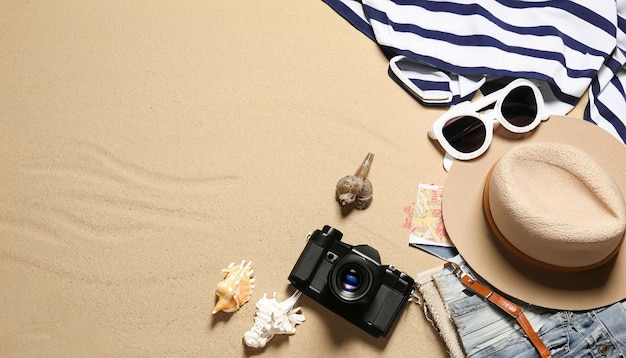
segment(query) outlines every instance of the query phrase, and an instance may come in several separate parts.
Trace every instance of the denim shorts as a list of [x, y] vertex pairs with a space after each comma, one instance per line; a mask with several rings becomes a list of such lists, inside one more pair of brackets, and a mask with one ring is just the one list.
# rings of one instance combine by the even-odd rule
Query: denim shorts
[[[450, 268], [445, 268], [432, 277], [443, 300], [449, 309], [465, 351], [468, 357], [540, 357], [538, 353], [515, 319], [490, 302], [466, 288]], [[585, 311], [559, 311], [540, 308], [512, 300], [524, 309], [525, 314], [540, 338], [550, 351], [553, 357], [626, 357], [626, 300], [601, 308]], [[467, 265], [462, 264], [463, 270], [480, 279]]]

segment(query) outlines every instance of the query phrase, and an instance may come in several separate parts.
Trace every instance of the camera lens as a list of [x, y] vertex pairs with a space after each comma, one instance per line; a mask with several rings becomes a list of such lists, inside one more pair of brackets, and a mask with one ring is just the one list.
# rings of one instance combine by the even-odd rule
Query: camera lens
[[348, 267], [341, 273], [340, 278], [343, 289], [349, 292], [353, 292], [359, 289], [362, 283], [361, 272], [356, 268], [352, 267]]
[[343, 301], [349, 303], [354, 303], [361, 302], [365, 297], [369, 295], [373, 279], [373, 275], [370, 269], [368, 269], [367, 265], [362, 258], [352, 257], [344, 257], [335, 267], [331, 273], [330, 280], [330, 285], [332, 290], [336, 296]]

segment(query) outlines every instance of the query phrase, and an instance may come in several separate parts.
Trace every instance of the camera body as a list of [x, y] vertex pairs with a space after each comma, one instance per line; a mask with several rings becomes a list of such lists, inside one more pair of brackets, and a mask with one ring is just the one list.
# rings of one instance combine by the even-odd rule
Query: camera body
[[315, 230], [309, 237], [305, 247], [289, 276], [289, 280], [294, 287], [322, 305], [375, 337], [386, 336], [413, 292], [414, 281], [410, 276], [390, 265], [381, 265], [378, 251], [367, 245], [354, 246], [341, 242], [343, 233], [327, 225], [321, 230]]

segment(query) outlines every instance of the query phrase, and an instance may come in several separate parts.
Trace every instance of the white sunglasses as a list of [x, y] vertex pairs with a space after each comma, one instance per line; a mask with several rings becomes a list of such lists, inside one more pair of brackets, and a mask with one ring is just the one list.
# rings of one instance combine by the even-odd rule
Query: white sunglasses
[[[523, 79], [516, 79], [503, 88], [484, 97], [475, 102], [464, 102], [453, 107], [434, 122], [429, 131], [429, 137], [438, 141], [446, 152], [444, 160], [444, 169], [449, 170], [454, 159], [463, 160], [471, 160], [485, 153], [491, 143], [493, 137], [494, 123], [499, 123], [510, 132], [517, 133], [525, 133], [534, 129], [544, 120], [548, 119], [549, 115], [545, 110], [544, 101], [539, 88], [529, 80]], [[496, 103], [493, 110], [485, 113], [478, 112]]]

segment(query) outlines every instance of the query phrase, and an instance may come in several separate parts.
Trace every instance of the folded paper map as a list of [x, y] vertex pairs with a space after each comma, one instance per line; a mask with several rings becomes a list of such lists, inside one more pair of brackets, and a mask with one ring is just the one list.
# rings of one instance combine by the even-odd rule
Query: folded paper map
[[456, 251], [445, 230], [442, 217], [442, 211], [443, 187], [432, 184], [419, 184], [418, 188], [418, 192], [415, 203], [404, 208], [407, 215], [405, 222], [404, 227], [410, 230], [409, 245], [419, 248], [443, 259], [456, 255]]

